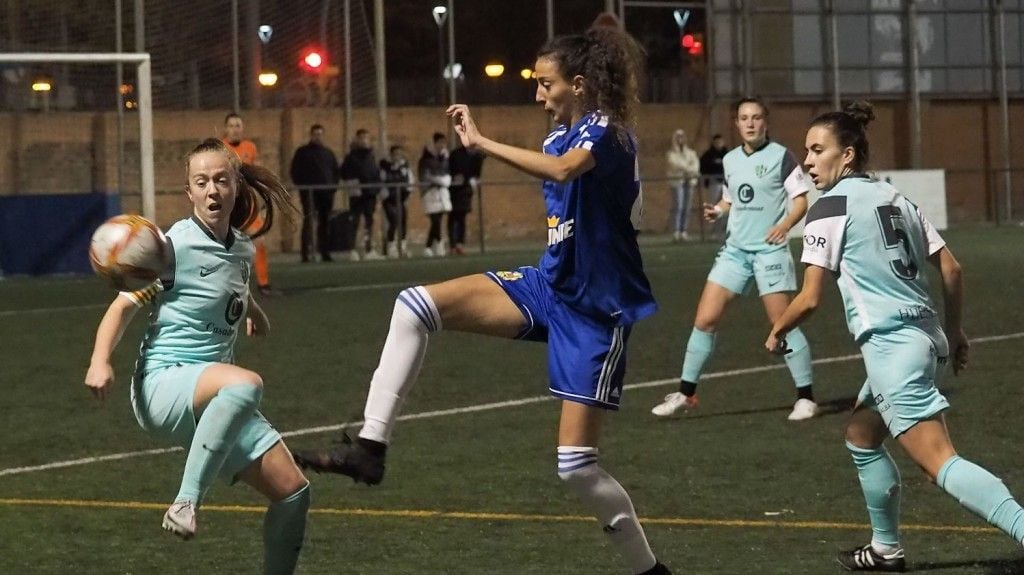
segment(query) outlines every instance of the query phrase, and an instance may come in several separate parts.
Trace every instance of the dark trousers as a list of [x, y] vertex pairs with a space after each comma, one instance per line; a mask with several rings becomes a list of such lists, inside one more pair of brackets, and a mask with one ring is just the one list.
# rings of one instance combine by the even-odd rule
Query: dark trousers
[[437, 213], [435, 214], [429, 214], [428, 216], [430, 220], [430, 226], [426, 242], [426, 246], [429, 248], [441, 240], [441, 229], [444, 213]]
[[[304, 261], [309, 259], [311, 249], [316, 248], [322, 256], [328, 257], [330, 242], [328, 219], [333, 207], [333, 203], [335, 192], [331, 190], [320, 190], [300, 189], [300, 199], [303, 215], [301, 231], [301, 256]], [[316, 230], [316, 243], [313, 242], [313, 235], [314, 219]]]
[[387, 222], [387, 227], [386, 238], [387, 242], [395, 242], [397, 231], [400, 241], [406, 240], [407, 222], [407, 211], [404, 202], [401, 207], [401, 216], [399, 224], [399, 207], [397, 203], [393, 202], [384, 202], [383, 205], [385, 215]]
[[372, 239], [374, 214], [377, 202], [377, 198], [375, 194], [371, 194], [365, 190], [362, 196], [350, 196], [349, 200], [350, 212], [350, 217], [352, 218], [351, 235], [352, 241], [351, 243], [354, 249], [357, 245], [359, 222], [362, 218], [365, 228], [365, 241], [364, 248], [368, 253], [372, 247]]
[[447, 223], [448, 232], [450, 243], [452, 247], [464, 245], [466, 236], [466, 227], [467, 211], [458, 210], [454, 210], [449, 213]]

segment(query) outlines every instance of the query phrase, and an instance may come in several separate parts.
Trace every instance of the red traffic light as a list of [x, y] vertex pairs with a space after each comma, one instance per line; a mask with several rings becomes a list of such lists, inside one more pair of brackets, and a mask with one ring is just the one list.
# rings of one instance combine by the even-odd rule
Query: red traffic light
[[694, 34], [686, 34], [681, 37], [680, 42], [681, 46], [691, 55], [696, 56], [702, 55], [704, 51], [704, 46], [701, 38]]
[[299, 65], [305, 70], [314, 73], [319, 73], [324, 69], [325, 61], [325, 57], [319, 50], [313, 49], [304, 51]]

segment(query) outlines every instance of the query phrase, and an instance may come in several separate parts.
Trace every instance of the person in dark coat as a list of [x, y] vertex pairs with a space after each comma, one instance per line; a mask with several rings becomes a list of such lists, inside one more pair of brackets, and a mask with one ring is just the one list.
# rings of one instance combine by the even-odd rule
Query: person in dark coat
[[460, 144], [452, 151], [449, 161], [449, 167], [452, 178], [452, 184], [450, 190], [452, 209], [448, 216], [448, 235], [453, 254], [464, 255], [464, 247], [466, 235], [466, 216], [471, 212], [473, 196], [478, 190], [483, 161], [485, 156], [481, 153], [469, 150]]
[[338, 178], [338, 163], [334, 152], [323, 144], [324, 128], [321, 124], [313, 124], [310, 129], [310, 141], [296, 150], [291, 161], [290, 174], [292, 182], [298, 187], [303, 214], [301, 234], [301, 259], [303, 263], [310, 262], [310, 250], [314, 247], [313, 236], [314, 218], [316, 223], [316, 239], [315, 246], [321, 255], [321, 261], [328, 262], [332, 260], [330, 253], [331, 240], [328, 219], [332, 210]]
[[[381, 180], [380, 170], [373, 152], [373, 138], [367, 129], [359, 129], [356, 133], [356, 138], [344, 160], [341, 169], [341, 179], [351, 182], [356, 181], [361, 186], [350, 188], [349, 207], [352, 219], [351, 235], [354, 246], [352, 259], [379, 259], [383, 257], [372, 250], [373, 220], [380, 188], [366, 184], [379, 184]], [[365, 235], [361, 245], [357, 243], [359, 222], [361, 218], [364, 222]]]

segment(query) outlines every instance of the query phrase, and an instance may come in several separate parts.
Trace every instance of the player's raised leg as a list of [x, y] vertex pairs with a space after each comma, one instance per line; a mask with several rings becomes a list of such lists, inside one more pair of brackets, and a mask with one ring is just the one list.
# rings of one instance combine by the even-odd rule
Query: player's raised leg
[[319, 471], [340, 473], [370, 484], [379, 483], [383, 477], [385, 452], [403, 403], [417, 378], [431, 333], [446, 329], [510, 338], [515, 337], [523, 328], [526, 322], [523, 314], [499, 285], [484, 274], [463, 277], [433, 285], [407, 288], [398, 295], [379, 364], [373, 375], [364, 412], [364, 425], [354, 443], [345, 443], [329, 451], [296, 451], [296, 460], [300, 465]]
[[219, 473], [229, 452], [234, 446], [243, 427], [258, 409], [262, 397], [263, 385], [262, 378], [254, 372], [233, 365], [223, 364], [212, 364], [204, 369], [197, 382], [193, 399], [194, 411], [200, 414], [189, 450], [179, 491], [173, 503], [164, 516], [163, 528], [185, 539], [193, 537], [197, 528], [195, 515], [207, 491]]

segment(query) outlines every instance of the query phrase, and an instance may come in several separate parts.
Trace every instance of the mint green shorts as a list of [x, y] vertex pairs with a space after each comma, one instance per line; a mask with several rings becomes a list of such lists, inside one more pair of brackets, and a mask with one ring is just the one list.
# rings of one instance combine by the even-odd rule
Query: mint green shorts
[[761, 296], [779, 292], [791, 292], [796, 290], [797, 285], [794, 261], [787, 244], [767, 251], [745, 251], [726, 244], [720, 249], [708, 279], [734, 293], [741, 295], [745, 293], [752, 277], [755, 280]]
[[939, 324], [935, 322], [919, 326], [905, 326], [893, 331], [869, 334], [860, 344], [867, 372], [867, 379], [859, 394], [858, 403], [879, 412], [894, 439], [921, 421], [929, 419], [949, 407], [947, 400], [936, 388], [940, 367], [945, 364], [949, 354], [948, 342]]
[[[193, 406], [194, 393], [200, 374], [213, 363], [182, 364], [158, 369], [142, 374], [136, 373], [132, 380], [131, 393], [131, 403], [137, 420], [140, 426], [163, 441], [182, 447], [187, 451], [190, 447], [196, 429], [197, 419]], [[280, 441], [281, 437], [261, 413], [256, 412], [241, 430], [238, 441], [228, 454], [220, 474], [221, 478], [231, 483], [237, 480], [237, 475]]]

